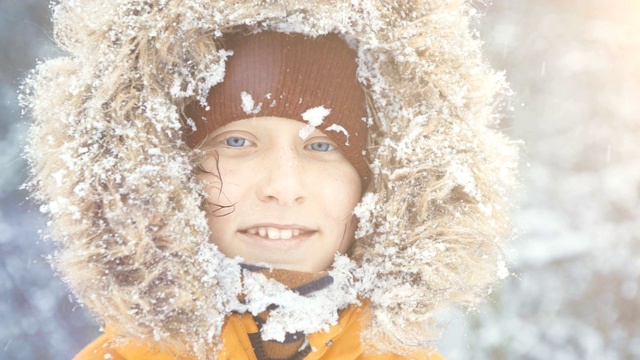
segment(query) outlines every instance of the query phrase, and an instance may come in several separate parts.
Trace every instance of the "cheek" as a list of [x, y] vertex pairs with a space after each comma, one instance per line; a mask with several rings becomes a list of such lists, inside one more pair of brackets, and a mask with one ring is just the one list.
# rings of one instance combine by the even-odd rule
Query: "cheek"
[[229, 206], [237, 202], [239, 194], [237, 194], [240, 183], [243, 178], [242, 174], [238, 174], [238, 171], [232, 167], [226, 166], [224, 161], [218, 162], [213, 160], [206, 162], [204, 168], [207, 172], [197, 175], [196, 179], [206, 192], [208, 201], [216, 206]]
[[220, 177], [219, 181], [220, 183], [220, 199], [226, 203], [235, 204], [242, 200], [246, 195], [247, 190], [249, 186], [250, 179], [252, 179], [254, 174], [247, 173], [246, 169], [241, 166], [228, 166], [223, 162], [221, 162], [219, 168]]
[[354, 208], [360, 200], [362, 190], [360, 178], [355, 169], [341, 170], [333, 172], [328, 176], [324, 176], [322, 183], [315, 184], [314, 188], [321, 190], [324, 205], [334, 219], [342, 222], [349, 220]]
[[223, 253], [229, 256], [238, 255], [229, 249], [228, 242], [236, 220], [236, 211], [237, 195], [232, 192], [236, 187], [231, 185], [233, 182], [233, 172], [220, 166], [214, 168], [217, 174], [207, 174], [202, 177], [202, 181], [199, 180], [206, 192], [207, 196], [207, 202], [206, 207], [208, 224], [211, 231], [211, 241], [217, 245]]
[[354, 236], [357, 226], [357, 219], [353, 214], [354, 208], [361, 199], [362, 189], [361, 181], [359, 175], [350, 171], [342, 175], [339, 181], [333, 182], [332, 189], [327, 195], [330, 200], [327, 204], [334, 224], [336, 224], [334, 237], [336, 242], [337, 250], [342, 253], [346, 253], [351, 247], [354, 240]]
[[214, 194], [219, 192], [220, 184], [220, 180], [217, 168], [217, 162], [214, 157], [211, 156], [201, 163], [200, 166], [203, 168], [197, 172], [196, 181], [208, 195], [208, 200], [212, 200], [212, 197]]
[[211, 197], [212, 193], [218, 192], [220, 187], [220, 182], [219, 177], [213, 174], [209, 173], [201, 173], [196, 176], [196, 180], [197, 182], [207, 194]]

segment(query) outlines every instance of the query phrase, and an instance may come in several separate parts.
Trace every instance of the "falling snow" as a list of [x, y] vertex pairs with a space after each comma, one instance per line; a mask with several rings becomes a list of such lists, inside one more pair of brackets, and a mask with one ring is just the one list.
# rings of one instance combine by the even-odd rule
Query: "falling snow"
[[[333, 3], [322, 9], [328, 14], [338, 13], [349, 14], [343, 7], [363, 5], [368, 22], [359, 22], [358, 18], [323, 16], [310, 23], [305, 12], [292, 11], [289, 20], [267, 25], [276, 30], [303, 32], [316, 35], [331, 31], [349, 31], [345, 38], [358, 49], [361, 66], [358, 75], [370, 85], [377, 108], [384, 109], [377, 119], [392, 139], [376, 144], [377, 158], [373, 165], [373, 172], [389, 185], [387, 191], [365, 197], [355, 212], [361, 220], [359, 236], [370, 238], [369, 246], [379, 255], [388, 256], [387, 262], [375, 261], [370, 264], [375, 271], [346, 271], [349, 276], [355, 275], [360, 291], [379, 303], [391, 306], [402, 298], [404, 306], [413, 310], [408, 312], [427, 320], [431, 315], [430, 311], [420, 312], [419, 304], [426, 299], [435, 303], [443, 299], [425, 296], [401, 277], [394, 283], [397, 266], [401, 266], [400, 258], [393, 258], [403, 251], [417, 256], [418, 263], [438, 261], [450, 264], [461, 259], [456, 257], [456, 249], [463, 249], [466, 245], [451, 238], [441, 239], [436, 243], [413, 243], [403, 247], [401, 242], [408, 233], [401, 233], [408, 218], [403, 218], [407, 208], [422, 212], [428, 221], [461, 221], [470, 210], [478, 217], [473, 220], [483, 223], [501, 216], [505, 209], [501, 204], [494, 206], [491, 200], [504, 195], [504, 181], [513, 175], [508, 171], [501, 173], [496, 169], [501, 164], [491, 163], [491, 157], [482, 156], [483, 151], [504, 156], [506, 163], [512, 157], [511, 148], [503, 148], [505, 139], [486, 128], [493, 126], [495, 119], [491, 112], [498, 101], [478, 89], [490, 89], [486, 93], [503, 92], [500, 73], [495, 74], [485, 68], [480, 61], [455, 63], [460, 59], [476, 59], [479, 42], [472, 38], [463, 37], [463, 41], [451, 41], [450, 37], [465, 33], [465, 21], [459, 21], [459, 14], [455, 11], [440, 16], [411, 13], [426, 24], [451, 30], [444, 34], [429, 33], [424, 40], [429, 44], [419, 51], [427, 53], [433, 61], [418, 69], [410, 68], [417, 52], [407, 51], [407, 43], [421, 26], [403, 26], [402, 18], [394, 23], [399, 32], [390, 34], [393, 40], [385, 45], [389, 53], [381, 54], [375, 51], [382, 40], [376, 36], [390, 30], [386, 29], [388, 18], [380, 15], [381, 9], [355, 1], [337, 5]], [[56, 231], [44, 233], [49, 241], [40, 244], [70, 245], [76, 244], [71, 240], [84, 224], [82, 215], [94, 210], [82, 201], [96, 201], [95, 185], [112, 186], [113, 192], [100, 199], [109, 211], [109, 225], [117, 224], [119, 229], [131, 228], [132, 223], [138, 224], [137, 229], [145, 229], [149, 238], [169, 232], [171, 239], [179, 239], [192, 249], [198, 244], [193, 234], [206, 232], [206, 223], [193, 216], [177, 216], [169, 223], [152, 223], [153, 216], [132, 218], [131, 214], [140, 213], [147, 215], [176, 213], [174, 199], [181, 198], [190, 215], [197, 212], [199, 204], [197, 196], [177, 197], [186, 187], [196, 195], [198, 190], [186, 175], [190, 169], [186, 154], [177, 154], [180, 124], [176, 102], [168, 101], [158, 94], [169, 94], [177, 99], [191, 97], [201, 98], [211, 86], [222, 79], [224, 72], [224, 59], [228, 54], [214, 51], [206, 52], [208, 57], [199, 63], [189, 63], [182, 67], [172, 63], [162, 63], [163, 68], [173, 72], [165, 80], [135, 70], [135, 65], [124, 72], [127, 82], [140, 82], [157, 86], [158, 93], [145, 92], [138, 94], [141, 98], [130, 98], [131, 104], [143, 104], [138, 113], [143, 114], [149, 122], [122, 121], [117, 117], [97, 121], [104, 113], [102, 106], [108, 105], [101, 96], [108, 97], [111, 70], [127, 65], [125, 60], [131, 49], [123, 45], [121, 53], [115, 50], [140, 33], [157, 42], [158, 48], [184, 43], [169, 38], [163, 27], [175, 19], [188, 19], [181, 23], [180, 34], [185, 34], [194, 29], [209, 24], [218, 24], [232, 15], [239, 21], [250, 19], [249, 13], [230, 8], [218, 13], [205, 11], [208, 4], [193, 2], [193, 12], [180, 12], [165, 23], [157, 23], [144, 7], [114, 10], [116, 3], [75, 1], [88, 16], [82, 18], [70, 17], [65, 19], [74, 19], [69, 28], [60, 27], [58, 35], [74, 39], [67, 42], [64, 55], [54, 53], [46, 58], [58, 58], [39, 67], [42, 74], [51, 75], [61, 72], [68, 75], [60, 78], [52, 76], [47, 87], [70, 89], [55, 95], [60, 97], [44, 98], [38, 109], [30, 108], [29, 99], [23, 99], [27, 105], [27, 112], [46, 114], [47, 119], [58, 119], [69, 136], [57, 134], [52, 135], [40, 128], [44, 140], [31, 144], [31, 155], [39, 151], [55, 160], [44, 163], [43, 175], [47, 170], [51, 176], [48, 188], [33, 198], [41, 203], [51, 225], [55, 227], [59, 219], [65, 219], [71, 227], [58, 226]], [[544, 102], [521, 108], [528, 115], [507, 124], [523, 132], [515, 133], [514, 137], [528, 139], [526, 134], [535, 134], [549, 142], [533, 142], [537, 158], [531, 159], [532, 167], [525, 174], [525, 181], [537, 184], [536, 191], [543, 191], [559, 177], [549, 169], [563, 169], [563, 164], [573, 164], [572, 171], [566, 170], [568, 180], [555, 192], [535, 202], [528, 199], [518, 216], [518, 221], [526, 223], [524, 229], [534, 234], [525, 237], [523, 254], [515, 260], [516, 271], [520, 272], [529, 270], [555, 280], [550, 269], [548, 274], [539, 270], [552, 262], [564, 264], [576, 258], [575, 266], [556, 267], [573, 275], [575, 268], [587, 268], [578, 261], [607, 248], [610, 255], [631, 257], [625, 246], [634, 242], [630, 235], [638, 198], [625, 195], [637, 188], [637, 173], [628, 173], [629, 163], [620, 159], [635, 149], [634, 143], [601, 138], [604, 134], [595, 122], [590, 131], [582, 132], [578, 123], [562, 129], [563, 119], [534, 111], [553, 113], [549, 104]], [[14, 303], [24, 303], [21, 293], [29, 299], [32, 315], [23, 316], [13, 309], [2, 308], [4, 318], [21, 317], [17, 322], [24, 333], [36, 334], [41, 341], [33, 341], [26, 345], [25, 335], [3, 332], [3, 348], [8, 358], [41, 358], [36, 347], [54, 338], [53, 333], [63, 336], [58, 330], [45, 323], [71, 329], [77, 323], [89, 324], [86, 319], [65, 322], [56, 318], [65, 309], [73, 306], [64, 294], [59, 302], [60, 295], [41, 296], [44, 294], [59, 294], [60, 290], [43, 279], [50, 275], [44, 262], [34, 249], [25, 248], [25, 244], [33, 244], [38, 237], [31, 229], [44, 227], [33, 212], [29, 213], [22, 199], [25, 193], [15, 191], [10, 193], [3, 192], [0, 220], [0, 244], [9, 246], [9, 251], [2, 251], [9, 257], [5, 263], [7, 284], [14, 284], [4, 292], [11, 294]], [[542, 85], [531, 79], [524, 79], [537, 85], [536, 88], [559, 89], [560, 76], [575, 74], [579, 80], [580, 71], [592, 71], [606, 67], [607, 61], [588, 49], [578, 48], [557, 57], [562, 59], [556, 62], [551, 59], [538, 59], [534, 71], [526, 71], [534, 67], [517, 68], [525, 63], [510, 62], [509, 57], [512, 45], [525, 43], [527, 32], [521, 33], [513, 17], [527, 9], [524, 5], [514, 5], [504, 18], [489, 18], [489, 26], [504, 29], [484, 38], [488, 49], [497, 59], [497, 68], [507, 68], [507, 75], [515, 85], [527, 74], [535, 73], [551, 83]], [[478, 341], [472, 336], [466, 335], [454, 337], [466, 342], [454, 347], [466, 352], [460, 358], [470, 358], [469, 353], [478, 354], [479, 358], [491, 358], [491, 351], [512, 351], [514, 358], [519, 355], [518, 342], [511, 342], [514, 346], [504, 345], [502, 329], [526, 329], [523, 322], [517, 322], [517, 305], [530, 298], [537, 288], [530, 281], [526, 283], [527, 292], [516, 298], [510, 295], [514, 285], [493, 293], [499, 299], [508, 299], [513, 306], [503, 306], [480, 317], [481, 329], [470, 334], [478, 334]], [[621, 221], [604, 223], [593, 221], [589, 233], [595, 237], [597, 246], [583, 240], [579, 221], [570, 225], [566, 217], [572, 199], [586, 199], [597, 197], [600, 203], [612, 204], [602, 210], [584, 205], [579, 216], [586, 222], [602, 215], [605, 211]], [[429, 94], [412, 93], [421, 86], [404, 86], [405, 95], [412, 106], [400, 107], [397, 98], [386, 96], [397, 84], [390, 83], [384, 72], [386, 68], [378, 65], [380, 60], [389, 56], [395, 56], [395, 61], [409, 72], [397, 75], [413, 84], [428, 84]], [[12, 136], [0, 139], [3, 149], [10, 149], [2, 155], [9, 167], [5, 174], [19, 174], [26, 165], [18, 160], [18, 140], [25, 129], [20, 125], [11, 126], [9, 132]], [[69, 358], [96, 333], [83, 329], [72, 336], [68, 336], [56, 344], [48, 343], [47, 351], [56, 352], [55, 358]], [[216, 265], [217, 270], [209, 274], [208, 288], [197, 288], [203, 291], [210, 291], [238, 274], [232, 274], [233, 266], [221, 266], [228, 260], [217, 256], [207, 257], [209, 265]], [[592, 344], [613, 343], [617, 350], [625, 346], [607, 340], [597, 332], [598, 320], [593, 316], [593, 322], [582, 327], [575, 337], [594, 340]], [[217, 332], [216, 311], [229, 310], [215, 301], [226, 299], [213, 297], [204, 300], [210, 311], [201, 317], [208, 321], [207, 334], [214, 336]], [[85, 28], [92, 36], [111, 26], [116, 30], [105, 35], [111, 47], [85, 49], [84, 31], [72, 31]], [[620, 301], [632, 299], [638, 289], [633, 287], [635, 277], [621, 275], [619, 288], [605, 288], [609, 293], [620, 294]], [[603, 119], [599, 123], [604, 124], [619, 111], [628, 114], [636, 113], [634, 105], [624, 101], [625, 97], [613, 96], [610, 100], [620, 102], [602, 113]], [[144, 241], [128, 243], [123, 237], [104, 237], [102, 244], [120, 248], [125, 253], [135, 248], [146, 249]], [[110, 293], [87, 295], [70, 281], [76, 295], [91, 309], [96, 302], [109, 301]], [[242, 109], [248, 114], [260, 111], [260, 106], [270, 106], [274, 100], [256, 103], [249, 93], [240, 97]], [[457, 200], [468, 196], [481, 203], [473, 209], [458, 205], [450, 198], [443, 202], [442, 194], [460, 190]], [[611, 170], [600, 177], [588, 168], [592, 165], [584, 159], [597, 158], [602, 155]], [[596, 26], [589, 32], [585, 32], [589, 42], [618, 35], [608, 30], [610, 26]], [[444, 281], [454, 273], [429, 272], [432, 267], [426, 266], [419, 269], [421, 276], [428, 281]], [[486, 269], [492, 280], [505, 277], [507, 271], [501, 258]], [[91, 94], [97, 98], [85, 97], [84, 112], [80, 113], [73, 111], [75, 105], [68, 96], [77, 96], [82, 94]], [[156, 320], [136, 313], [146, 324], [157, 325], [152, 334], [160, 338], [167, 335]], [[414, 230], [429, 239], [439, 233], [426, 226], [422, 220]], [[549, 329], [559, 338], [571, 340], [571, 335], [561, 323]], [[3, 178], [2, 189], [15, 189], [25, 178]], [[180, 271], [193, 271], [196, 264], [191, 257], [180, 258]], [[536, 335], [541, 353], [548, 357], [551, 346], [544, 347], [546, 339], [543, 334], [529, 330]], [[287, 321], [274, 322], [273, 338], [280, 336]], [[428, 191], [419, 187], [431, 176], [438, 181]], [[584, 317], [577, 311], [567, 312], [566, 323]], [[578, 288], [568, 294], [576, 294], [572, 301], [580, 295], [587, 297], [589, 288]], [[321, 112], [306, 119], [313, 130], [312, 123], [325, 119]], [[618, 239], [614, 247], [606, 247], [609, 231], [619, 236], [612, 237]], [[185, 49], [174, 57], [166, 57], [163, 61], [197, 52], [197, 48]], [[54, 262], [70, 261], [63, 251], [53, 257]], [[134, 211], [119, 211], [120, 201], [127, 201]], [[618, 339], [633, 338], [632, 329], [622, 328], [624, 334]], [[78, 65], [74, 57], [79, 54], [92, 60]], [[460, 214], [459, 218], [436, 219], [438, 214]], [[536, 51], [536, 44], [527, 43], [520, 51]], [[553, 246], [539, 246], [534, 242], [541, 239], [551, 241]], [[602, 265], [598, 274], [605, 274], [616, 267]], [[534, 127], [546, 120], [548, 134]], [[583, 135], [597, 145], [595, 149], [585, 150], [590, 142], [582, 140]], [[341, 271], [352, 267], [351, 262], [345, 262], [336, 267]], [[562, 205], [557, 208], [544, 207], [543, 200]], [[419, 208], [419, 198], [436, 211]], [[394, 292], [374, 286], [387, 282]], [[126, 150], [104, 145], [126, 143]], [[485, 171], [495, 174], [491, 179], [478, 176]], [[357, 35], [357, 30], [369, 29], [368, 36]], [[384, 316], [383, 307], [377, 320], [386, 325]], [[531, 21], [542, 18], [545, 12], [537, 8], [539, 12]], [[528, 96], [529, 89], [517, 87], [518, 92]], [[107, 228], [107, 222], [95, 222], [99, 229]], [[588, 113], [581, 113], [570, 119], [584, 119]], [[144, 159], [145, 166], [141, 166], [139, 161], [128, 162], [127, 159]], [[29, 60], [44, 56], [31, 52]], [[9, 198], [12, 208], [6, 208], [4, 198]], [[544, 149], [564, 149], [553, 154]], [[143, 127], [152, 133], [140, 136]], [[38, 277], [32, 281], [23, 281], [26, 276]], [[273, 289], [268, 284], [259, 283], [268, 291]], [[162, 264], [170, 258], [155, 258]], [[557, 280], [557, 289], [563, 289], [561, 280]], [[407, 196], [405, 192], [414, 188], [417, 191]], [[99, 253], [102, 248], [86, 249]], [[17, 73], [7, 84], [22, 75]], [[500, 8], [502, 2], [495, 2], [494, 7]], [[413, 180], [417, 176], [424, 176], [421, 181]], [[564, 239], [562, 246], [557, 244], [559, 238]], [[88, 339], [74, 339], [85, 334]], [[323, 322], [332, 323], [332, 319], [324, 318]], [[360, 29], [348, 28], [355, 23]], [[393, 168], [388, 164], [396, 164], [401, 168]], [[274, 291], [280, 297], [286, 293]], [[94, 269], [85, 267], [87, 274]], [[99, 56], [91, 56], [94, 49]], [[482, 287], [482, 295], [489, 289]], [[451, 297], [465, 294], [451, 293]], [[196, 72], [200, 77], [189, 77]], [[624, 89], [633, 89], [632, 83]], [[99, 287], [97, 282], [88, 286]], [[480, 248], [479, 252], [492, 252]], [[452, 73], [447, 66], [452, 63]], [[10, 8], [17, 5], [1, 5]], [[316, 322], [314, 329], [322, 325]], [[512, 335], [518, 331], [508, 330]], [[461, 77], [456, 71], [466, 74]], [[105, 235], [97, 232], [96, 237]], [[65, 15], [63, 10], [57, 16]], [[45, 19], [47, 9], [43, 9]], [[549, 284], [549, 280], [539, 282]], [[18, 113], [14, 110], [5, 113]], [[358, 48], [359, 40], [363, 45]], [[588, 54], [590, 61], [585, 61]], [[554, 249], [551, 254], [547, 249]]]

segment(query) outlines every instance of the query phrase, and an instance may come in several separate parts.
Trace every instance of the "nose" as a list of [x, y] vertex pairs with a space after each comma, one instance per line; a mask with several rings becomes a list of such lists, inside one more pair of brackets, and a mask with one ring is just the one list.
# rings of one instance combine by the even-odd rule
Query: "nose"
[[263, 160], [262, 174], [257, 175], [262, 177], [257, 189], [257, 195], [260, 201], [275, 203], [285, 206], [290, 206], [303, 203], [307, 197], [305, 188], [303, 183], [304, 173], [304, 166], [302, 166], [300, 157], [296, 149], [289, 147], [283, 147], [273, 152]]

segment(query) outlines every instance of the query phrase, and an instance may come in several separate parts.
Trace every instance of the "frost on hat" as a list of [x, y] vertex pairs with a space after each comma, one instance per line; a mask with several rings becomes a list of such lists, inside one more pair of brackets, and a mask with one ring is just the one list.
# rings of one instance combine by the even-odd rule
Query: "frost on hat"
[[357, 79], [356, 52], [334, 33], [313, 38], [298, 34], [289, 34], [267, 31], [254, 34], [237, 34], [224, 39], [224, 48], [234, 51], [227, 61], [224, 81], [212, 87], [207, 97], [207, 109], [195, 102], [185, 110], [195, 122], [197, 130], [187, 136], [187, 143], [194, 147], [205, 139], [208, 134], [231, 122], [248, 118], [273, 116], [302, 121], [323, 131], [335, 143], [357, 170], [364, 182], [368, 182], [370, 174], [364, 153], [367, 141], [366, 104], [364, 91]]

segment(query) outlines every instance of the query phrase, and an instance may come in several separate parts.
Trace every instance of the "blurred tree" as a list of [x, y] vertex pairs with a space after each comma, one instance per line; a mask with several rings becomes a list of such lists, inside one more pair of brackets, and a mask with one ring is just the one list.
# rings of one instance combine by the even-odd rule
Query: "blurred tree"
[[20, 360], [45, 359], [69, 359], [97, 334], [97, 328], [83, 311], [73, 310], [78, 307], [72, 303], [70, 295], [43, 257], [52, 250], [50, 244], [39, 241], [38, 229], [43, 229], [45, 225], [37, 209], [27, 198], [27, 193], [19, 187], [27, 178], [27, 163], [21, 156], [22, 142], [28, 125], [22, 121], [16, 93], [21, 81], [36, 64], [36, 59], [57, 55], [52, 43], [50, 13], [45, 0], [22, 0], [18, 1], [0, 1], [0, 100], [0, 200], [0, 294], [0, 316], [3, 320], [3, 325], [0, 329], [0, 358]]
[[[634, 0], [494, 0], [479, 28], [491, 63], [505, 71], [516, 92], [511, 117], [505, 123], [512, 136], [526, 141], [522, 170], [525, 192], [516, 219], [521, 231], [514, 260], [514, 276], [495, 292], [493, 299], [476, 314], [460, 316], [452, 324], [455, 328], [446, 332], [441, 351], [450, 359], [577, 359], [592, 358], [623, 359], [640, 358], [640, 305], [637, 300], [640, 283], [640, 240], [636, 230], [640, 217], [640, 86], [640, 5]], [[49, 10], [45, 0], [0, 0], [0, 210], [0, 313], [4, 326], [0, 330], [0, 359], [69, 359], [98, 333], [85, 312], [77, 310], [63, 284], [55, 277], [42, 255], [51, 251], [50, 244], [39, 241], [37, 230], [45, 227], [40, 215], [19, 187], [27, 177], [26, 165], [20, 154], [26, 126], [21, 120], [15, 93], [21, 80], [36, 63], [36, 59], [60, 55], [53, 45]]]
[[[523, 1], [495, 0], [483, 24], [482, 32], [491, 62], [504, 69], [516, 93], [511, 133], [526, 142], [522, 171], [525, 193], [515, 219], [522, 232], [515, 246], [518, 253], [514, 259], [514, 276], [495, 293], [492, 302], [481, 308], [478, 314], [470, 320], [462, 344], [448, 344], [454, 359], [625, 359], [640, 358], [640, 304], [637, 300], [640, 281], [640, 235], [636, 232], [640, 218], [640, 93], [640, 40], [639, 36], [640, 3], [628, 0], [602, 1], [563, 0]], [[452, 349], [466, 346], [467, 350], [460, 352]]]

